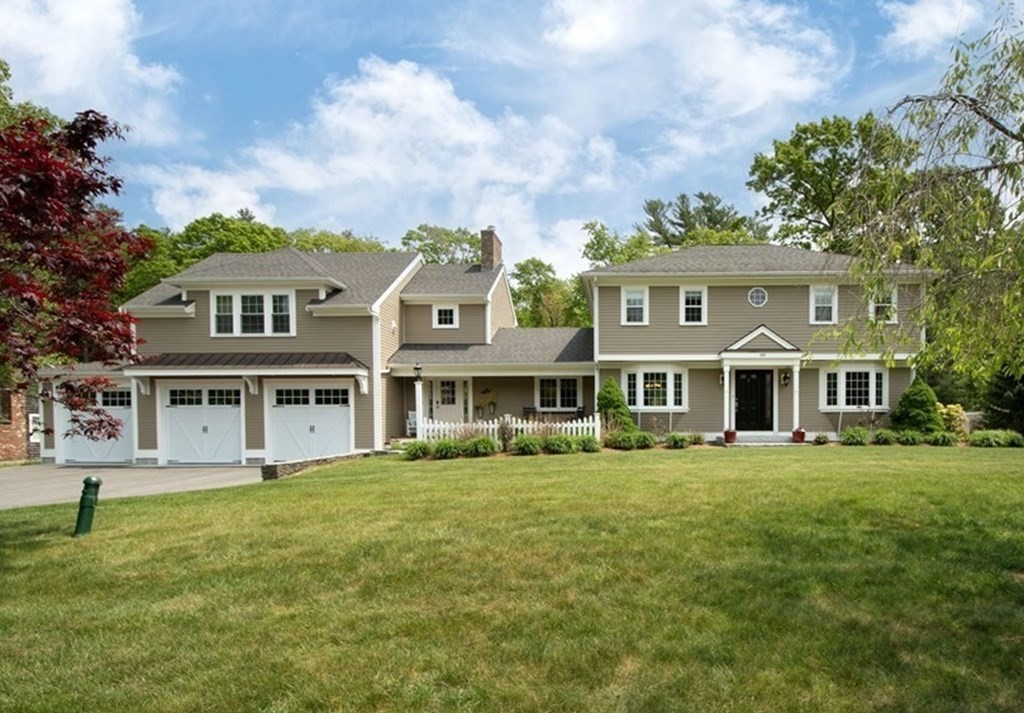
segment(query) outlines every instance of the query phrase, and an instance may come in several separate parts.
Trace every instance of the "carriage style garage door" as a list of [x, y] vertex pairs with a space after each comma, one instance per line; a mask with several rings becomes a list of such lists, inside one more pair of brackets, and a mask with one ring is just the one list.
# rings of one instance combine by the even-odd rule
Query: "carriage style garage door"
[[283, 461], [316, 458], [347, 453], [352, 450], [352, 409], [350, 400], [351, 392], [348, 387], [287, 385], [270, 389], [270, 420], [272, 461]]
[[57, 410], [57, 422], [55, 430], [55, 444], [58, 451], [57, 460], [61, 463], [128, 463], [133, 461], [132, 388], [127, 387], [116, 389], [108, 389], [98, 394], [98, 405], [123, 423], [119, 439], [94, 441], [83, 437], [62, 438], [62, 434], [67, 431], [70, 423], [70, 413], [62, 408]]
[[190, 386], [166, 389], [164, 400], [164, 429], [167, 459], [168, 463], [213, 464], [242, 462], [242, 390], [237, 388]]

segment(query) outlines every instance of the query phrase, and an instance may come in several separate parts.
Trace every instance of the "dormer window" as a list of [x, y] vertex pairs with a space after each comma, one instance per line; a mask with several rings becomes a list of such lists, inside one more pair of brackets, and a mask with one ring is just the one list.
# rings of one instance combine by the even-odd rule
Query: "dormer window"
[[459, 329], [459, 309], [458, 305], [432, 305], [433, 323], [435, 329]]
[[234, 293], [212, 293], [213, 308], [211, 317], [213, 336], [294, 336], [294, 297], [292, 293], [264, 293], [247, 291]]

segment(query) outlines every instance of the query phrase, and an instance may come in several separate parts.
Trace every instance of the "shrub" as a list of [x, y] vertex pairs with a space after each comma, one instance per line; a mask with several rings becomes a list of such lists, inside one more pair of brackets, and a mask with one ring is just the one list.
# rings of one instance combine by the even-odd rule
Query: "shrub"
[[939, 404], [940, 419], [942, 420], [944, 431], [954, 434], [961, 439], [967, 436], [968, 419], [964, 408], [959, 404], [951, 404], [945, 405]]
[[828, 445], [830, 442], [829, 436], [825, 433], [818, 432], [813, 439], [813, 445]]
[[416, 460], [431, 457], [433, 449], [429, 442], [420, 440], [416, 440], [406, 444], [404, 447], [404, 457], [408, 460]]
[[542, 449], [542, 443], [539, 437], [528, 434], [522, 434], [515, 437], [511, 442], [511, 448], [512, 452], [518, 455], [536, 455], [540, 453]]
[[653, 433], [645, 431], [637, 431], [632, 434], [636, 449], [649, 449], [655, 447], [657, 443], [657, 437]]
[[1014, 431], [1005, 429], [988, 429], [972, 432], [968, 438], [968, 444], [973, 447], [1024, 447], [1024, 438], [1018, 433]]
[[573, 453], [576, 449], [576, 444], [573, 438], [567, 435], [557, 434], [545, 437], [542, 442], [542, 447], [545, 453], [552, 454], [564, 454]]
[[927, 443], [933, 446], [951, 446], [955, 445], [959, 442], [959, 438], [955, 433], [947, 431], [932, 433], [927, 439]]
[[897, 433], [889, 429], [880, 429], [875, 431], [872, 438], [872, 442], [877, 445], [891, 445], [898, 442]]
[[440, 439], [434, 443], [433, 450], [433, 454], [436, 459], [451, 459], [459, 457], [462, 453], [462, 446], [460, 441], [453, 439]]
[[493, 455], [498, 451], [499, 447], [498, 443], [493, 438], [486, 436], [478, 436], [462, 442], [461, 446], [463, 455], [470, 457], [484, 457]]
[[[923, 439], [923, 435], [917, 431], [911, 430], [905, 430], [897, 433], [897, 440], [901, 445], [910, 446], [919, 445]], [[934, 433], [942, 433], [938, 431]]]
[[691, 432], [689, 435], [689, 440], [691, 445], [705, 445], [705, 435], [701, 432]]
[[840, 435], [840, 441], [843, 446], [862, 446], [868, 444], [870, 437], [870, 433], [866, 428], [859, 426], [845, 428]]
[[943, 424], [939, 412], [939, 406], [934, 393], [931, 388], [922, 378], [915, 378], [909, 388], [903, 393], [898, 404], [891, 414], [891, 420], [894, 427], [898, 430], [913, 430], [925, 433], [930, 433], [943, 430]]
[[508, 421], [503, 419], [499, 422], [498, 429], [498, 436], [502, 451], [509, 451], [512, 440], [515, 436], [515, 432], [513, 426]]
[[629, 431], [619, 430], [611, 430], [605, 435], [604, 444], [606, 447], [618, 450], [632, 450], [637, 447], [633, 438], [633, 433]]
[[684, 449], [690, 446], [690, 439], [687, 434], [677, 433], [670, 433], [666, 436], [665, 441], [666, 447], [672, 449]]
[[630, 432], [638, 430], [621, 388], [615, 378], [609, 377], [602, 386], [597, 395], [597, 408], [603, 419], [610, 429], [617, 429]]
[[595, 453], [601, 451], [601, 443], [597, 438], [591, 435], [585, 435], [577, 438], [577, 442], [578, 450], [588, 453]]

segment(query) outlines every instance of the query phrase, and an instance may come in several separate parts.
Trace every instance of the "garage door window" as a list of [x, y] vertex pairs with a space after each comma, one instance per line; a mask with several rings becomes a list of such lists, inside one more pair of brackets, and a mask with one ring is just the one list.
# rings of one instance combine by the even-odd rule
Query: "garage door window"
[[285, 389], [276, 389], [275, 398], [275, 406], [281, 406], [310, 405], [309, 389]]
[[213, 406], [229, 406], [233, 407], [241, 405], [241, 394], [239, 389], [210, 389], [208, 392], [208, 405]]
[[101, 393], [101, 405], [105, 408], [131, 408], [131, 390], [114, 390], [112, 391], [105, 391]]
[[329, 406], [333, 405], [348, 406], [348, 389], [332, 388], [318, 389], [315, 389], [315, 405], [325, 405]]
[[168, 402], [170, 406], [201, 406], [203, 403], [203, 393], [202, 389], [171, 389], [169, 392], [169, 398]]

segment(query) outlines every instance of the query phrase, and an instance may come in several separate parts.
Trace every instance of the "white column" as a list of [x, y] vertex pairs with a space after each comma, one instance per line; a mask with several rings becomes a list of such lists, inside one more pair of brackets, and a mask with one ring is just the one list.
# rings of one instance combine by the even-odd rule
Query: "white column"
[[423, 438], [422, 424], [423, 420], [423, 384], [422, 379], [417, 379], [414, 383], [415, 407], [415, 419], [416, 437], [419, 439]]
[[723, 373], [723, 399], [724, 425], [723, 430], [731, 430], [733, 417], [732, 408], [731, 387], [730, 366], [723, 363], [722, 375]]
[[792, 390], [792, 430], [795, 430], [801, 426], [800, 419], [800, 410], [799, 406], [800, 396], [800, 366], [798, 362], [792, 369], [792, 378], [791, 382]]

